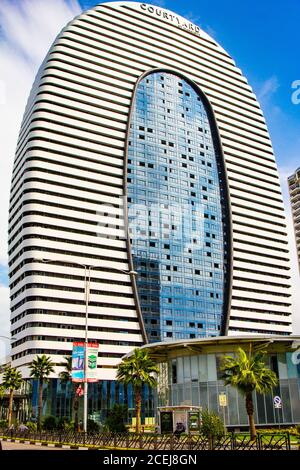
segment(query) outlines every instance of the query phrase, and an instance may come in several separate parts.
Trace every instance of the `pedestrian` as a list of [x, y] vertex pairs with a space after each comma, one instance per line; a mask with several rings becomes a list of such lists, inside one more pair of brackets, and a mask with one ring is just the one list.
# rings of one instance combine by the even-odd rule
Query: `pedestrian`
[[24, 432], [28, 430], [28, 428], [25, 424], [21, 423], [19, 426], [18, 430], [21, 432]]
[[176, 428], [174, 432], [174, 435], [179, 439], [181, 434], [185, 432], [185, 427], [183, 423], [182, 422], [178, 422], [176, 425]]
[[9, 428], [10, 436], [13, 437], [15, 429], [15, 428], [14, 424], [11, 424]]

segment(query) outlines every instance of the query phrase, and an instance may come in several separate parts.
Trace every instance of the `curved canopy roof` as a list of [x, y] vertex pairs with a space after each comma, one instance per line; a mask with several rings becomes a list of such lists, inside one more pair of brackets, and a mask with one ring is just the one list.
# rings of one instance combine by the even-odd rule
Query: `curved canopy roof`
[[269, 352], [293, 352], [299, 349], [300, 356], [300, 336], [274, 336], [252, 335], [250, 336], [233, 336], [211, 337], [197, 339], [174, 341], [168, 341], [149, 344], [142, 347], [142, 349], [147, 349], [152, 358], [157, 360], [158, 362], [162, 362], [173, 356], [183, 355], [217, 353], [224, 353], [229, 351], [233, 351], [240, 347], [247, 349], [252, 346], [253, 350], [258, 349], [263, 349]]

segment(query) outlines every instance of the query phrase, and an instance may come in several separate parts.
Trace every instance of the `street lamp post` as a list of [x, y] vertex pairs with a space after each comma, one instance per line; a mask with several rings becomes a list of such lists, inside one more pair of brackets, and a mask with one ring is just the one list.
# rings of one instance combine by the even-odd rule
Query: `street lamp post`
[[[85, 319], [84, 356], [84, 392], [83, 421], [83, 429], [85, 433], [87, 432], [88, 410], [88, 356], [87, 352], [88, 348], [88, 312], [90, 292], [90, 288], [91, 272], [92, 268], [96, 268], [101, 266], [93, 265], [89, 265], [83, 264], [76, 262], [71, 262], [84, 268], [84, 285], [85, 307]], [[133, 276], [137, 276], [138, 272], [131, 270], [128, 271], [117, 268], [110, 268], [117, 272], [121, 272], [128, 275]], [[66, 262], [63, 260], [39, 259], [37, 258], [33, 260], [36, 261], [45, 263], [58, 262]]]
[[90, 290], [90, 278], [91, 266], [86, 266], [85, 264], [84, 268], [85, 272], [84, 278], [85, 290], [85, 338], [84, 361], [84, 399], [83, 420], [84, 432], [87, 432], [88, 408], [88, 356], [87, 352], [88, 344], [88, 310]]
[[[88, 310], [90, 293], [90, 289], [91, 269], [99, 267], [94, 265], [82, 265], [85, 270], [84, 280], [85, 288], [85, 339], [84, 362], [84, 396], [83, 419], [83, 429], [85, 433], [87, 432], [88, 410], [88, 352]], [[126, 271], [121, 269], [115, 268], [111, 268], [117, 272], [121, 272], [129, 275], [136, 276], [138, 273], [132, 270]]]

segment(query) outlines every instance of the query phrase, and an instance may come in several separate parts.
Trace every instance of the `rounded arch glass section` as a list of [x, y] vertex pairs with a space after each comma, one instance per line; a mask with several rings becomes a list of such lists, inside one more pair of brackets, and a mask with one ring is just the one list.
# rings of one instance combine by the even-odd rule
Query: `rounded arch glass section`
[[203, 98], [187, 80], [168, 72], [154, 72], [141, 79], [137, 86], [129, 127], [127, 173], [128, 223], [133, 263], [137, 274], [137, 288], [142, 313], [149, 342], [215, 336], [220, 334], [224, 313], [226, 250], [226, 237], [224, 225], [223, 177], [216, 142], [218, 138], [216, 125], [209, 116]]

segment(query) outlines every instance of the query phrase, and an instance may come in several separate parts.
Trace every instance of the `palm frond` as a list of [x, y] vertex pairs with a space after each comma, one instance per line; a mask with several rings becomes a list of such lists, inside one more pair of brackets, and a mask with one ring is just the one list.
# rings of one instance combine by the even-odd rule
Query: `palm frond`
[[23, 382], [23, 380], [21, 372], [19, 371], [14, 367], [9, 366], [5, 368], [3, 375], [2, 386], [6, 389], [12, 391], [20, 389]]
[[142, 385], [145, 384], [152, 388], [156, 385], [157, 381], [156, 376], [158, 372], [158, 368], [154, 361], [150, 358], [147, 351], [139, 349], [135, 349], [130, 357], [124, 359], [119, 365], [117, 373], [117, 380], [126, 384], [132, 384], [134, 389], [141, 389]]
[[54, 364], [49, 356], [44, 355], [40, 355], [35, 358], [31, 363], [29, 367], [30, 371], [30, 376], [35, 379], [43, 380], [47, 380], [49, 378], [50, 374], [54, 372]]
[[276, 374], [268, 368], [264, 360], [266, 352], [262, 350], [257, 350], [254, 354], [251, 350], [248, 355], [242, 348], [238, 348], [237, 353], [235, 357], [229, 356], [224, 356], [221, 366], [221, 375], [226, 385], [231, 385], [239, 389], [241, 393], [246, 394], [255, 390], [259, 393], [263, 394], [269, 392], [277, 385], [278, 381]]
[[66, 383], [71, 381], [72, 379], [72, 356], [64, 356], [65, 361], [61, 363], [61, 367], [62, 365], [64, 368], [64, 370], [59, 373], [59, 377], [62, 383]]

